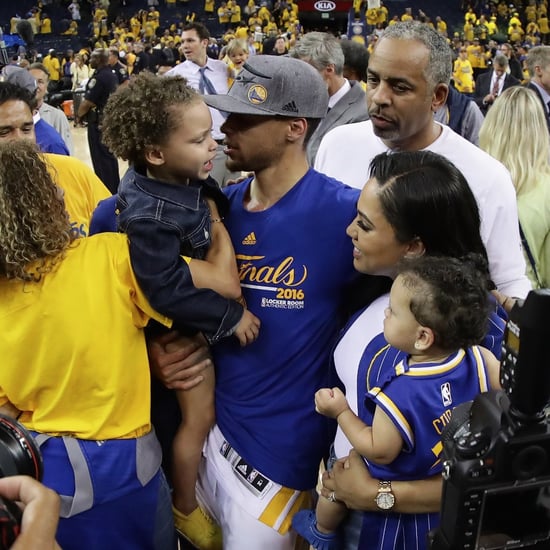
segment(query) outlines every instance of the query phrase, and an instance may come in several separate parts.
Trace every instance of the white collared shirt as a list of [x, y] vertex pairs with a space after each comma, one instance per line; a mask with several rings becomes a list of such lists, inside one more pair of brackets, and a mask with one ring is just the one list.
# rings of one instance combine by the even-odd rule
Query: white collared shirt
[[335, 106], [340, 99], [351, 89], [351, 85], [347, 79], [345, 79], [345, 82], [337, 92], [331, 96], [329, 98], [328, 108], [331, 109]]

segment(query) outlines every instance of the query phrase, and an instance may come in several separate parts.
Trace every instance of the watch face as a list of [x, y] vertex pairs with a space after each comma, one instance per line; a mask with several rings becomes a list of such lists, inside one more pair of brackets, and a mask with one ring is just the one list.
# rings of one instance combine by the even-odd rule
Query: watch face
[[386, 492], [382, 492], [377, 495], [376, 500], [377, 505], [380, 509], [384, 510], [388, 510], [392, 508], [395, 502], [395, 497], [392, 493]]

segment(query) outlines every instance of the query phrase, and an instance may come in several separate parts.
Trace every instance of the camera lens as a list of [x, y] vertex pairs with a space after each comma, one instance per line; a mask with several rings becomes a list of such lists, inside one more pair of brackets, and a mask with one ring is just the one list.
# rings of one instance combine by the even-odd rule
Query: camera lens
[[40, 481], [43, 473], [43, 464], [41, 454], [39, 449], [31, 434], [19, 423], [13, 419], [4, 415], [0, 415], [0, 477], [5, 477], [15, 475], [28, 475]]

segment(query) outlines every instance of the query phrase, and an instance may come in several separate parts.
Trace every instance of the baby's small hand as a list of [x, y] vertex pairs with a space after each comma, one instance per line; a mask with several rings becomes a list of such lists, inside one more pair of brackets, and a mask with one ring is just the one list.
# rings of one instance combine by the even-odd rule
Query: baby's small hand
[[259, 319], [247, 309], [245, 309], [242, 317], [236, 329], [234, 334], [238, 339], [241, 346], [245, 346], [255, 341], [259, 333], [261, 323]]
[[346, 398], [342, 391], [338, 387], [331, 388], [323, 388], [317, 391], [315, 395], [315, 401], [316, 411], [326, 416], [333, 418], [337, 418], [345, 409], [349, 408]]

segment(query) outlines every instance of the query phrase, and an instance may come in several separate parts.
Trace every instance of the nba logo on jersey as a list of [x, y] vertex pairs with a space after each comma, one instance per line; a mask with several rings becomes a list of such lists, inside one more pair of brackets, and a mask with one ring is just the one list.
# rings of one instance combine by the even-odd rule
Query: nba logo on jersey
[[442, 401], [444, 406], [450, 406], [452, 403], [451, 388], [449, 383], [448, 382], [441, 385], [441, 391]]

